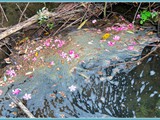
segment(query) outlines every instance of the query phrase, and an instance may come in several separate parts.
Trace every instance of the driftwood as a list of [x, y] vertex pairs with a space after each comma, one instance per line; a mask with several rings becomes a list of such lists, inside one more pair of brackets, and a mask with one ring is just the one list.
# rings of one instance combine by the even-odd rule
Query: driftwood
[[[18, 31], [18, 30], [22, 30], [20, 29], [25, 28], [33, 24], [38, 21], [38, 15], [34, 15], [34, 16], [25, 21], [13, 26], [14, 27], [9, 28], [5, 31], [0, 34], [0, 40], [1, 40], [6, 37]], [[52, 16], [57, 15], [55, 13], [51, 13], [46, 10], [42, 12], [42, 15], [45, 15], [49, 17]]]
[[8, 94], [11, 99], [12, 99], [15, 104], [21, 108], [21, 111], [22, 109], [24, 113], [30, 118], [35, 118], [32, 113], [28, 110], [18, 98], [14, 97], [12, 97]]

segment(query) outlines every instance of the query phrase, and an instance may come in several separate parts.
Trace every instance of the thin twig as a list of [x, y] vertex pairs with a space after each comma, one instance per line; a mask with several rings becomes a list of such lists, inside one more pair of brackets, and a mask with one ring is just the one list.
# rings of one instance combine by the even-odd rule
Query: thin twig
[[77, 20], [66, 26], [66, 27], [59, 31], [60, 32], [66, 29], [76, 23], [82, 19], [80, 18], [77, 19]]
[[3, 53], [4, 52], [9, 58], [10, 55], [5, 51], [1, 48], [0, 49]]
[[[16, 5], [21, 13], [22, 14], [23, 13], [19, 5], [16, 3]], [[27, 19], [29, 18], [24, 14], [23, 16]]]
[[141, 62], [147, 57], [157, 50], [160, 46], [158, 44], [155, 49], [151, 51], [146, 55], [137, 61]]
[[28, 2], [21, 15], [19, 19], [19, 23], [20, 23], [23, 16], [25, 12], [29, 5], [29, 2]]
[[135, 14], [134, 18], [132, 22], [134, 25], [135, 21], [135, 20], [137, 16], [137, 14], [141, 5], [141, 3], [140, 3]]
[[53, 35], [54, 37], [65, 25], [70, 21], [68, 20], [72, 19], [73, 16], [69, 17], [71, 18], [69, 19], [57, 30]]
[[7, 17], [1, 4], [0, 3], [0, 7], [5, 18], [8, 23], [8, 18]]

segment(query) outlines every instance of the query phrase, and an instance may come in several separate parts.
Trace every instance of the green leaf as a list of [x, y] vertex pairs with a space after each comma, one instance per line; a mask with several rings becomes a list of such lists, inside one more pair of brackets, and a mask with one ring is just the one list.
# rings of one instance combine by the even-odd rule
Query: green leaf
[[147, 11], [146, 13], [145, 11], [145, 15], [148, 17], [152, 16], [151, 15], [151, 12]]
[[131, 34], [134, 34], [134, 32], [132, 31], [125, 31]]
[[143, 22], [144, 21], [140, 20], [140, 24], [143, 24]]

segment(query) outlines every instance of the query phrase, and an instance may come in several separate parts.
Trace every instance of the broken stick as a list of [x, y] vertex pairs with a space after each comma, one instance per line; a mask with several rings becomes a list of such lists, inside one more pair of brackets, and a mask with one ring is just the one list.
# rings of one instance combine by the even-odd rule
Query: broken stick
[[35, 118], [31, 112], [27, 109], [19, 99], [15, 97], [11, 97], [10, 94], [8, 94], [9, 96], [17, 106], [19, 106], [23, 111], [29, 118]]

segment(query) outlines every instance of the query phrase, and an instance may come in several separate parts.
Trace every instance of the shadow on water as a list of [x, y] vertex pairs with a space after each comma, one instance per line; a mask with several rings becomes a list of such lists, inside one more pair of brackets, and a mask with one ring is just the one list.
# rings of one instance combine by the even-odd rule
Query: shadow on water
[[[160, 53], [159, 48], [158, 50], [145, 59], [141, 64], [136, 66], [130, 70], [125, 68], [126, 64], [123, 63], [121, 64], [113, 60], [110, 62], [116, 64], [112, 66], [106, 65], [107, 61], [99, 59], [95, 57], [79, 64], [75, 68], [69, 75], [68, 72], [68, 66], [64, 67], [65, 62], [63, 66], [59, 63], [59, 71], [55, 70], [55, 68], [45, 68], [35, 71], [32, 78], [21, 77], [20, 80], [12, 84], [6, 89], [5, 95], [0, 98], [0, 115], [4, 117], [26, 117], [22, 111], [18, 108], [11, 109], [9, 106], [12, 100], [7, 97], [7, 93], [11, 93], [11, 89], [12, 90], [18, 87], [23, 89], [22, 94], [16, 96], [21, 99], [24, 93], [31, 93], [33, 98], [27, 101], [23, 101], [26, 106], [32, 113], [36, 117], [54, 117], [58, 118], [65, 117], [67, 118], [78, 117], [76, 118], [91, 117], [105, 118], [110, 117], [160, 117], [160, 99], [159, 101], [160, 93], [159, 95], [160, 90], [159, 86], [160, 82], [159, 80], [160, 72], [159, 70], [160, 66]], [[76, 86], [75, 91], [70, 91], [69, 87], [73, 85]], [[130, 61], [130, 59], [125, 59], [125, 62]], [[103, 56], [99, 56], [100, 59]]]

